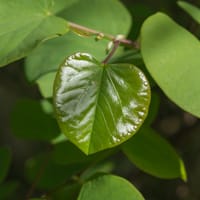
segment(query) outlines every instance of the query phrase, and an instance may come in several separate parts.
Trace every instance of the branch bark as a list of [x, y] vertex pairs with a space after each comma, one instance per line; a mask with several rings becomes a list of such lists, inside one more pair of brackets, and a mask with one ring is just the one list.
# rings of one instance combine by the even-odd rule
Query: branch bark
[[[115, 42], [116, 41], [116, 36], [111, 35], [109, 34], [103, 33], [103, 32], [88, 28], [72, 22], [68, 22], [69, 28], [73, 31], [79, 33], [80, 35], [87, 36], [94, 36], [98, 39], [99, 38], [103, 38], [107, 40]], [[131, 47], [135, 49], [139, 49], [140, 47], [139, 48], [139, 43], [136, 41], [134, 41], [122, 38], [123, 39], [117, 39], [118, 42], [119, 40], [119, 43], [124, 45], [127, 46]]]

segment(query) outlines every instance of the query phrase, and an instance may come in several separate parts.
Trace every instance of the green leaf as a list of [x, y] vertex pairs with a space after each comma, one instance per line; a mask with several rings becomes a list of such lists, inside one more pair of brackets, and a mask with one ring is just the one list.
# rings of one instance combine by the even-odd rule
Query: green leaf
[[2, 147], [0, 149], [0, 169], [1, 167], [0, 172], [0, 183], [3, 182], [7, 175], [11, 162], [11, 152], [8, 148]]
[[[106, 55], [105, 51], [108, 41], [102, 40], [96, 42], [93, 37], [87, 38], [83, 38], [78, 36], [73, 33], [70, 33], [66, 35], [46, 42], [38, 48], [30, 55], [26, 61], [26, 65], [25, 69], [27, 78], [31, 81], [36, 80], [43, 75], [49, 72], [56, 71], [59, 65], [65, 57], [70, 55], [78, 51], [91, 53], [100, 60], [103, 60]], [[113, 0], [100, 0], [102, 1], [96, 0], [80, 0], [75, 4], [70, 7], [64, 10], [61, 15], [66, 19], [73, 22], [107, 33], [115, 35], [120, 34], [127, 35], [129, 31], [131, 24], [131, 17], [128, 12], [125, 8], [119, 1]], [[103, 15], [97, 15], [97, 13], [103, 13]]]
[[144, 200], [143, 196], [140, 193], [131, 183], [124, 179], [120, 177], [112, 175], [102, 175], [90, 181], [86, 182], [83, 186], [79, 195], [78, 200], [103, 200], [101, 199], [118, 200]]
[[105, 159], [105, 157], [107, 157], [113, 153], [114, 153], [113, 150], [109, 150], [101, 152], [87, 156], [74, 145], [68, 141], [64, 141], [66, 142], [61, 142], [53, 146], [52, 155], [52, 160], [56, 163], [61, 165], [65, 165], [83, 163], [87, 163], [92, 162], [96, 163], [97, 161]]
[[41, 93], [44, 98], [51, 98], [53, 95], [53, 85], [56, 73], [57, 72], [51, 72], [49, 73], [48, 73], [43, 76], [36, 81], [38, 85], [39, 89]]
[[14, 108], [12, 113], [11, 114], [11, 126], [14, 135], [20, 138], [27, 139], [46, 140], [50, 140], [56, 137], [60, 132], [59, 128], [55, 119], [50, 115], [44, 112], [40, 102], [39, 102], [32, 100], [28, 100], [24, 99], [24, 100], [19, 101]]
[[157, 177], [169, 179], [173, 178], [177, 178], [179, 177], [185, 180], [187, 179], [184, 164], [183, 162], [171, 145], [163, 138], [160, 137], [155, 131], [150, 128], [142, 127], [138, 133], [126, 143], [122, 145], [122, 149], [131, 162], [132, 162], [139, 168], [145, 172]]
[[16, 0], [0, 0], [0, 14], [1, 12], [0, 23], [1, 27], [0, 34], [1, 52], [0, 50], [0, 66], [3, 66], [9, 63], [24, 57], [25, 56], [40, 43], [45, 40], [64, 34], [68, 31], [68, 27], [67, 23], [64, 19], [56, 17], [52, 11], [53, 7], [53, 0], [21, 0], [20, 3]]
[[67, 58], [60, 68], [55, 79], [54, 104], [58, 122], [63, 133], [66, 134], [67, 138], [83, 151], [84, 153], [89, 154], [118, 145], [128, 139], [134, 134], [135, 134], [143, 122], [147, 114], [150, 100], [150, 88], [147, 80], [142, 72], [137, 68], [130, 64], [109, 64], [103, 65], [90, 55], [85, 53], [77, 53]]
[[143, 62], [141, 52], [138, 50], [133, 49], [131, 50], [127, 50], [118, 55], [117, 57], [111, 58], [111, 63], [129, 63], [133, 64], [137, 66], [139, 66], [143, 65]]
[[187, 2], [183, 1], [179, 1], [177, 2], [180, 7], [185, 11], [195, 20], [199, 23], [200, 23], [200, 9], [197, 7]]
[[40, 174], [40, 179], [39, 179], [37, 184], [37, 188], [44, 189], [52, 189], [59, 186], [60, 185], [66, 183], [67, 180], [71, 180], [71, 177], [81, 170], [86, 166], [82, 164], [76, 165], [78, 164], [70, 165], [59, 165], [55, 163], [54, 162], [51, 158], [51, 155], [47, 153], [43, 153], [36, 156], [28, 160], [27, 161], [25, 167], [25, 175], [27, 179], [30, 183], [33, 183], [36, 179], [38, 175], [39, 172]]
[[[102, 1], [96, 0], [83, 0], [85, 1], [79, 0], [77, 3], [70, 7], [70, 9], [64, 10], [60, 15], [66, 19], [75, 23], [77, 23], [99, 31], [115, 35], [120, 34], [127, 34], [130, 28], [131, 24], [131, 16], [128, 11], [119, 0], [100, 0]], [[103, 13], [103, 15], [99, 16], [98, 17], [97, 13]]]
[[59, 135], [51, 140], [51, 144], [56, 145], [62, 142], [68, 141], [67, 137], [65, 137], [67, 136], [62, 133], [59, 134]]
[[200, 80], [199, 76], [200, 72], [200, 61], [199, 57], [200, 47], [200, 42], [193, 35], [177, 24], [167, 16], [161, 13], [157, 13], [147, 19], [144, 23], [142, 27], [141, 38], [141, 48], [144, 61], [150, 73], [160, 87], [169, 98], [183, 109], [199, 117], [200, 117]]
[[55, 163], [63, 165], [78, 163], [84, 162], [89, 160], [88, 157], [90, 156], [87, 156], [82, 152], [75, 146], [71, 143], [67, 141], [66, 142], [62, 142], [55, 145], [54, 144], [54, 148], [52, 152], [52, 159], [53, 159]]
[[145, 120], [145, 125], [151, 125], [156, 118], [159, 110], [160, 103], [160, 99], [157, 93], [152, 91], [151, 94], [151, 102], [149, 108], [148, 114]]
[[53, 108], [54, 110], [52, 102], [50, 102], [50, 101], [46, 99], [42, 99], [40, 102], [40, 104], [44, 113], [51, 115], [54, 114], [54, 111]]
[[107, 174], [112, 172], [115, 168], [116, 167], [112, 161], [104, 161], [102, 162], [101, 162], [94, 166], [93, 164], [93, 166], [86, 169], [82, 174], [80, 178], [81, 178], [81, 180], [85, 181], [91, 179], [95, 177], [99, 174]]
[[140, 51], [138, 50], [127, 50], [121, 53], [117, 56], [111, 59], [111, 63], [127, 63], [135, 65], [142, 70], [145, 75], [147, 78], [149, 82], [151, 87], [154, 87], [155, 85], [155, 83], [151, 76], [147, 70], [143, 61], [143, 59]]
[[75, 4], [80, 0], [66, 0], [68, 1], [64, 0], [54, 0], [52, 10], [53, 13], [57, 13], [58, 16], [60, 16], [60, 13], [67, 9], [70, 9], [71, 5], [72, 7], [74, 3]]

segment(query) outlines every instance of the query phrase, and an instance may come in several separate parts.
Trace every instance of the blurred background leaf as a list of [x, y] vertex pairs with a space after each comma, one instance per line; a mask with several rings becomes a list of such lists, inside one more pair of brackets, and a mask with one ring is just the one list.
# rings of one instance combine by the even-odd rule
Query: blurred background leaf
[[40, 140], [48, 141], [56, 137], [60, 132], [60, 130], [55, 119], [50, 115], [44, 112], [42, 107], [39, 101], [37, 101], [26, 99], [24, 99], [17, 102], [13, 110], [11, 117], [11, 127], [15, 136], [23, 139]]

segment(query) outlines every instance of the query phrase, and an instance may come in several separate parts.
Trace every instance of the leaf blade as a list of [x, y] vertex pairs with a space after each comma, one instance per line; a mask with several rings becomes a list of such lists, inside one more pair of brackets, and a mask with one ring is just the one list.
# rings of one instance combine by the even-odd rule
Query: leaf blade
[[132, 199], [137, 200], [144, 200], [143, 196], [140, 193], [131, 183], [124, 179], [120, 177], [112, 175], [102, 175], [92, 180], [87, 182], [83, 185], [77, 200], [99, 200], [103, 199], [118, 200], [125, 199], [123, 200], [128, 200]]
[[60, 132], [58, 131], [60, 131], [55, 119], [49, 114], [45, 113], [40, 103], [36, 101], [27, 99], [22, 99], [16, 104], [11, 115], [11, 127], [15, 136], [19, 138], [28, 139], [34, 140], [49, 141], [56, 137]]
[[177, 3], [179, 6], [180, 7], [191, 16], [194, 20], [200, 24], [200, 9], [197, 7], [187, 2], [183, 1], [178, 1]]
[[132, 65], [124, 64], [103, 65], [96, 60], [90, 55], [85, 53], [78, 53], [69, 57], [61, 66], [57, 74], [54, 85], [54, 104], [58, 122], [63, 133], [67, 135], [67, 138], [73, 142], [77, 146], [86, 154], [94, 153], [101, 150], [115, 146], [123, 142], [135, 134], [143, 122], [147, 114], [150, 101], [150, 87], [144, 75], [139, 69]]
[[187, 177], [183, 161], [181, 159], [171, 145], [165, 140], [158, 135], [154, 130], [149, 127], [144, 127], [140, 129], [139, 134], [137, 134], [126, 143], [122, 146], [122, 150], [132, 163], [135, 164], [137, 167], [145, 172], [157, 177], [166, 179], [177, 178], [179, 177], [185, 181], [187, 180]]
[[199, 68], [200, 62], [199, 58], [200, 44], [198, 40], [190, 33], [180, 26], [178, 25], [167, 16], [161, 13], [157, 13], [147, 19], [144, 23], [142, 27], [141, 38], [141, 48], [144, 61], [148, 70], [158, 85], [171, 100], [183, 109], [189, 112], [198, 117], [200, 117], [200, 108], [199, 104], [200, 100], [200, 87], [199, 89], [200, 82], [199, 75], [200, 71]]
[[68, 30], [67, 22], [63, 19], [59, 18], [55, 16], [51, 13], [52, 1], [48, 0], [48, 1], [41, 0], [37, 1], [27, 0], [22, 0], [19, 5], [16, 0], [7, 1], [1, 0], [0, 3], [0, 12], [1, 14], [0, 23], [2, 27], [6, 27], [5, 29], [1, 29], [0, 34], [1, 47], [2, 49], [0, 53], [0, 67], [1, 67], [9, 63], [24, 57], [40, 43], [45, 40], [66, 33]]

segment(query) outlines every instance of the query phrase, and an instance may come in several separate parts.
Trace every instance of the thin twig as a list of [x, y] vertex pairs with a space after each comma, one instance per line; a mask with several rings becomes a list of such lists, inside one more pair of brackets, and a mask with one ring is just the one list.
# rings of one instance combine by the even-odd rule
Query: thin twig
[[[72, 22], [68, 22], [68, 24], [71, 30], [74, 30], [76, 33], [76, 31], [80, 33], [80, 34], [82, 33], [84, 35], [90, 36], [94, 36], [106, 39], [110, 41], [116, 41], [116, 36], [111, 35], [109, 34], [103, 33], [103, 32], [88, 28]], [[139, 49], [139, 43], [137, 41], [133, 41], [126, 39], [123, 38], [118, 40], [120, 44], [121, 44], [137, 49]]]
[[48, 156], [46, 156], [40, 167], [40, 169], [39, 169], [37, 174], [36, 175], [35, 179], [33, 183], [28, 191], [26, 195], [26, 200], [29, 200], [31, 197], [35, 189], [35, 188], [37, 185], [42, 176], [45, 169], [47, 165], [50, 158], [49, 154]]
[[114, 46], [113, 47], [109, 54], [107, 56], [102, 62], [104, 64], [108, 63], [108, 62], [115, 52], [119, 46], [121, 42], [119, 41], [121, 40], [115, 40], [113, 43]]

